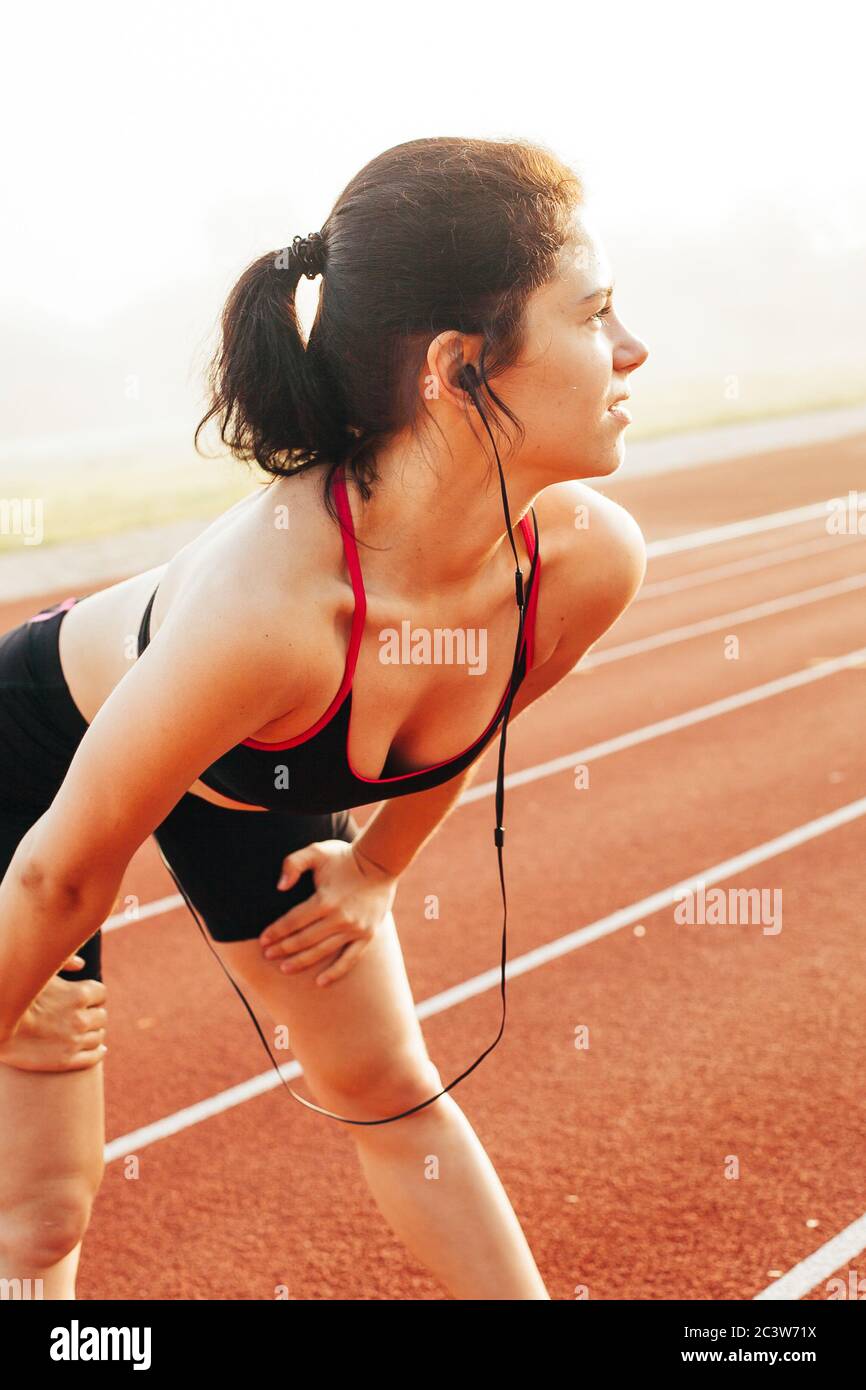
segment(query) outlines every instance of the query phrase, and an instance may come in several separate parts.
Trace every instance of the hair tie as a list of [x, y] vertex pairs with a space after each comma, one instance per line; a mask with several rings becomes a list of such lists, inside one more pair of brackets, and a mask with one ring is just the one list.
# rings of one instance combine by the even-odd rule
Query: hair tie
[[324, 271], [324, 240], [320, 232], [312, 232], [307, 237], [295, 236], [292, 242], [292, 251], [307, 278], [314, 279]]

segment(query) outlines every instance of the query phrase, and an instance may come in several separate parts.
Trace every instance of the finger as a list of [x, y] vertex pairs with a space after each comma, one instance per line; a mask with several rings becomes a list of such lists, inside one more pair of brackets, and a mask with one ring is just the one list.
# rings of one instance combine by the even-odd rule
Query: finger
[[83, 968], [86, 963], [82, 957], [77, 955], [72, 955], [59, 967], [59, 971], [70, 970], [75, 970]]
[[338, 930], [348, 930], [348, 925], [339, 913], [331, 912], [327, 916], [316, 921], [312, 926], [290, 933], [266, 946], [263, 952], [265, 958], [278, 960], [291, 955], [296, 955], [316, 945], [323, 940], [331, 936]]
[[107, 988], [101, 980], [87, 979], [80, 982], [66, 982], [81, 993], [79, 997], [86, 1006], [104, 1004], [107, 998]]
[[325, 919], [333, 910], [332, 902], [322, 900], [318, 893], [313, 893], [310, 897], [293, 907], [289, 911], [277, 918], [260, 933], [259, 940], [262, 945], [266, 946]]
[[95, 1029], [78, 1034], [75, 1039], [77, 1048], [82, 1051], [89, 1051], [105, 1044], [105, 1029]]
[[107, 1023], [107, 1010], [102, 1006], [94, 1005], [92, 1006], [85, 1006], [85, 1017], [88, 1028], [94, 1028], [105, 1027]]
[[282, 891], [292, 886], [303, 872], [314, 869], [323, 857], [317, 841], [286, 856], [283, 861], [281, 875], [277, 883], [277, 888]]
[[352, 938], [346, 938], [342, 933], [331, 936], [308, 950], [292, 956], [279, 964], [279, 968], [283, 973], [290, 974], [297, 973], [316, 965], [324, 959], [333, 955], [349, 944]]
[[81, 1069], [96, 1065], [102, 1061], [108, 1049], [103, 1045], [98, 1048], [86, 1050], [78, 1050], [69, 1060], [64, 1069], [69, 1070]]
[[72, 1015], [69, 1021], [69, 1028], [80, 1038], [99, 1029], [104, 1033], [105, 1029], [94, 1016], [95, 1011], [87, 1009], [79, 1009]]
[[316, 977], [316, 986], [327, 986], [347, 974], [353, 967], [369, 943], [365, 940], [353, 942], [340, 954], [339, 958]]

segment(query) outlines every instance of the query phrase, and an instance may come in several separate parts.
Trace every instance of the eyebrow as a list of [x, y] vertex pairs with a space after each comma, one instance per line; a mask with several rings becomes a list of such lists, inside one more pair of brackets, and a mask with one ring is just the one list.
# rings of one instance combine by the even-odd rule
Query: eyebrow
[[613, 294], [614, 284], [606, 287], [600, 287], [582, 298], [579, 303], [587, 303], [601, 295], [605, 295], [605, 298], [609, 298]]

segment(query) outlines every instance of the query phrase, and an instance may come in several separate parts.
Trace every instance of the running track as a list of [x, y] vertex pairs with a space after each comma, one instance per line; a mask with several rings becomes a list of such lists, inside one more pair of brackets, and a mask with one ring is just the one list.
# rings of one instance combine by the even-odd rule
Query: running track
[[[866, 1279], [863, 1039], [865, 1005], [863, 880], [866, 784], [866, 536], [827, 534], [824, 501], [864, 486], [864, 435], [651, 477], [610, 479], [603, 488], [637, 516], [651, 549], [645, 587], [627, 614], [562, 684], [508, 731], [505, 868], [509, 905], [508, 1023], [501, 1044], [454, 1093], [493, 1158], [554, 1298], [633, 1299], [827, 1299], [832, 1276]], [[393, 1237], [364, 1184], [349, 1129], [297, 1105], [279, 1084], [246, 1013], [203, 941], [149, 839], [130, 864], [116, 908], [132, 893], [140, 904], [139, 919], [109, 918], [103, 952], [109, 999], [106, 1173], [80, 1263], [80, 1299], [270, 1299], [283, 1283], [293, 1299], [443, 1299], [445, 1292]], [[448, 1081], [494, 1037], [499, 1023], [498, 958], [502, 912], [493, 836], [496, 740], [465, 799], [401, 882], [394, 910], [431, 1054]], [[701, 879], [710, 887], [780, 890], [783, 928], [774, 934], [757, 924], [679, 926], [674, 920], [674, 888]], [[69, 587], [0, 608], [2, 630], [68, 593]], [[440, 895], [440, 920], [424, 920], [424, 896]], [[575, 788], [576, 765], [587, 765], [589, 788]], [[127, 1155], [139, 1157], [139, 1177], [127, 1177]], [[730, 636], [740, 639], [737, 660], [724, 654]], [[574, 1046], [579, 1028], [588, 1029], [589, 1048]], [[306, 1090], [288, 1062], [289, 1084]]]

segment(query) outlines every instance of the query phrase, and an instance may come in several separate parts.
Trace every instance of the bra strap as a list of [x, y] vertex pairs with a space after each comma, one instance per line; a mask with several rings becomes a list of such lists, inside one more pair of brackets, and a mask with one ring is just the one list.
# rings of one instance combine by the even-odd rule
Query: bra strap
[[346, 669], [346, 676], [351, 684], [355, 668], [366, 616], [366, 597], [353, 522], [347, 494], [345, 478], [345, 464], [342, 464], [334, 479], [334, 491], [341, 522], [344, 553], [350, 573], [355, 599], [355, 603]]

